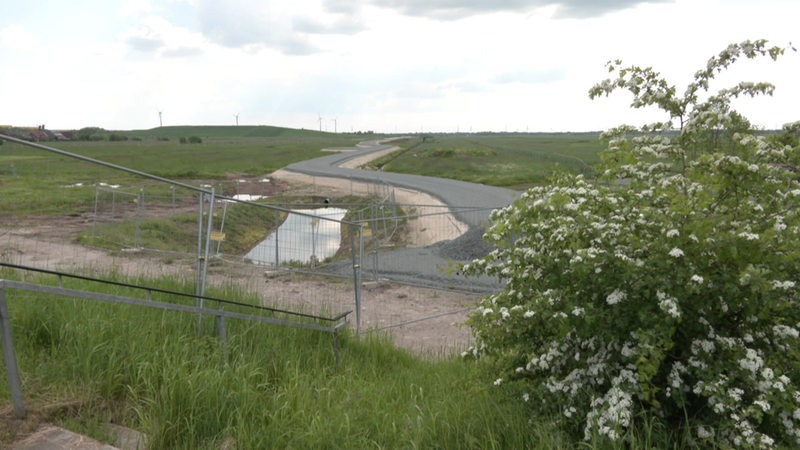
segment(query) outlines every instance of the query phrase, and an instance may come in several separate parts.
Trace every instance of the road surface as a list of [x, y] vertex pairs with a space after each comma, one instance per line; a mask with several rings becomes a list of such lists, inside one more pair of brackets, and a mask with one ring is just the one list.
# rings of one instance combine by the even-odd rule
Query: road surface
[[496, 280], [485, 278], [466, 278], [459, 275], [447, 275], [447, 270], [453, 262], [468, 261], [485, 254], [490, 250], [482, 239], [483, 231], [492, 209], [505, 207], [518, 197], [520, 192], [508, 189], [450, 179], [398, 173], [371, 171], [340, 167], [349, 160], [388, 149], [392, 146], [375, 140], [360, 143], [353, 151], [339, 152], [326, 156], [289, 165], [284, 170], [320, 177], [332, 177], [369, 182], [381, 182], [397, 187], [420, 191], [436, 197], [451, 208], [455, 216], [470, 227], [469, 231], [455, 240], [442, 242], [424, 248], [400, 249], [381, 254], [376, 258], [366, 257], [362, 265], [364, 276], [368, 278], [383, 278], [438, 287], [457, 287], [479, 292], [495, 290], [500, 285]]

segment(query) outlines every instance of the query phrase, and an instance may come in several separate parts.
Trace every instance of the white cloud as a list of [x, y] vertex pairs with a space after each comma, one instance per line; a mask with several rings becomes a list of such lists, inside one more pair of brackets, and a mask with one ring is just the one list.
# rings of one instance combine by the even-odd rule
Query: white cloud
[[235, 48], [247, 47], [272, 48], [286, 54], [295, 55], [308, 55], [322, 51], [322, 47], [314, 41], [318, 35], [338, 34], [353, 35], [365, 29], [357, 7], [345, 7], [343, 3], [325, 3], [321, 0], [301, 0], [290, 3], [273, 0], [238, 0], [227, 2], [220, 2], [213, 0], [197, 0], [197, 9], [199, 26], [202, 33], [212, 41], [225, 46]]
[[126, 0], [119, 8], [119, 12], [121, 16], [126, 17], [132, 17], [138, 16], [144, 14], [149, 14], [153, 13], [154, 9], [152, 5], [149, 0]]
[[569, 18], [585, 18], [601, 16], [612, 12], [626, 9], [642, 3], [653, 3], [672, 0], [607, 0], [603, 1], [591, 0], [497, 0], [493, 1], [477, 0], [369, 0], [375, 5], [394, 9], [411, 16], [424, 17], [439, 19], [457, 19], [489, 13], [504, 12], [526, 13], [534, 10], [554, 6], [556, 13], [556, 17]]
[[119, 34], [118, 39], [134, 51], [138, 52], [171, 57], [182, 56], [196, 56], [203, 53], [203, 47], [207, 46], [207, 40], [198, 33], [174, 25], [159, 16], [146, 16], [138, 20], [138, 24]]
[[25, 52], [41, 50], [41, 45], [34, 35], [23, 26], [15, 24], [12, 24], [0, 29], [0, 47], [5, 47], [12, 50]]

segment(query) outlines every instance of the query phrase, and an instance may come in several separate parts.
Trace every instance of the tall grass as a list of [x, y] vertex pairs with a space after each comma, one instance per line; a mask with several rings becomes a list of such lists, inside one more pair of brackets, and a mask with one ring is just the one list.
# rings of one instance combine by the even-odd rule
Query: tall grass
[[[626, 445], [664, 448], [672, 441], [668, 430], [660, 429], [657, 421], [646, 425], [629, 443], [616, 445], [601, 440], [584, 442], [560, 428], [558, 417], [533, 417], [513, 384], [494, 386], [489, 364], [452, 358], [435, 361], [421, 358], [394, 347], [387, 337], [371, 333], [359, 339], [344, 331], [338, 363], [334, 355], [331, 335], [315, 331], [228, 320], [228, 343], [224, 347], [213, 333], [213, 320], [204, 320], [198, 329], [195, 315], [6, 290], [23, 381], [24, 397], [29, 413], [105, 440], [103, 423], [115, 422], [146, 432], [150, 449], [215, 449], [232, 441], [240, 449], [331, 448], [357, 449], [372, 448], [512, 449], [533, 448], [621, 448]], [[170, 290], [191, 292], [191, 286], [174, 280], [136, 280]], [[240, 292], [214, 292], [247, 302], [253, 300]], [[5, 407], [11, 402], [8, 387], [2, 382], [0, 396]], [[127, 287], [108, 287], [109, 294], [134, 295]], [[69, 280], [66, 287], [96, 289], [79, 280]], [[14, 440], [14, 434], [0, 434], [0, 448]], [[57, 280], [45, 276], [32, 280], [46, 284]], [[0, 270], [0, 277], [11, 278], [17, 274]]]
[[[121, 422], [148, 433], [151, 449], [190, 449], [217, 448], [224, 439], [234, 439], [238, 448], [504, 448], [524, 446], [526, 441], [524, 411], [487, 388], [484, 371], [479, 366], [461, 361], [430, 362], [396, 349], [387, 339], [373, 337], [359, 340], [345, 332], [337, 364], [330, 334], [230, 320], [228, 324], [229, 343], [224, 348], [212, 333], [213, 325], [206, 321], [198, 332], [194, 315], [12, 291], [7, 293], [27, 404], [34, 410], [54, 403], [79, 405], [59, 420], [84, 425], [90, 433], [102, 419]], [[168, 289], [190, 290], [163, 279]], [[113, 293], [132, 295], [123, 287], [108, 289]], [[6, 405], [10, 396], [5, 385], [0, 390]], [[83, 281], [69, 281], [69, 287], [82, 288]], [[56, 281], [46, 278], [38, 281], [48, 283]]]

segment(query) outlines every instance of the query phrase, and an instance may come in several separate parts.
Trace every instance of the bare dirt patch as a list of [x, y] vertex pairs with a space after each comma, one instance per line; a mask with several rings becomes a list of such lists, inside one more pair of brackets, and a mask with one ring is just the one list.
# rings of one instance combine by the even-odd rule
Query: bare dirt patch
[[[92, 227], [91, 213], [57, 217], [36, 217], [14, 218], [14, 223], [0, 224], [0, 260], [22, 265], [89, 275], [94, 271], [99, 274], [113, 271], [130, 276], [157, 277], [166, 275], [190, 278], [194, 275], [194, 261], [177, 259], [165, 264], [165, 255], [152, 252], [113, 252], [81, 245], [76, 240], [76, 236]], [[426, 355], [440, 355], [462, 350], [471, 343], [470, 331], [464, 324], [468, 311], [477, 299], [471, 295], [382, 282], [378, 284], [366, 283], [362, 291], [361, 330], [366, 333], [380, 332], [389, 334], [397, 345]], [[279, 171], [264, 177], [244, 177], [233, 174], [230, 178], [239, 184], [239, 192], [275, 196], [290, 192], [292, 196], [307, 194], [313, 188], [316, 195], [346, 195], [352, 188], [348, 180], [316, 177], [313, 181], [307, 176], [285, 171]], [[264, 298], [278, 298], [301, 305], [307, 297], [308, 279], [293, 277], [283, 277], [279, 280], [266, 280], [256, 283]], [[456, 238], [467, 226], [455, 224], [452, 228], [427, 225], [423, 219], [411, 221], [414, 225], [407, 240], [413, 247], [422, 247], [442, 240]], [[432, 204], [438, 202], [435, 198], [418, 192], [396, 189], [398, 201], [410, 204]], [[351, 288], [343, 286], [343, 301], [350, 310], [354, 308]], [[187, 210], [196, 211], [197, 205], [184, 205]], [[224, 278], [226, 274], [215, 274], [212, 270], [211, 277]], [[164, 216], [174, 211], [165, 209]], [[354, 312], [350, 322], [355, 323]]]

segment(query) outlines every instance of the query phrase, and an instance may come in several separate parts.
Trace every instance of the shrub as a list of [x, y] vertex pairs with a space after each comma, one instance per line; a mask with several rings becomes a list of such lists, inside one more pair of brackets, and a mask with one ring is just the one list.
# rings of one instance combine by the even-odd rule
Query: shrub
[[180, 137], [178, 141], [182, 144], [190, 143], [188, 144], [197, 144], [202, 143], [202, 138], [201, 138], [197, 136], [191, 136], [187, 137]]
[[129, 140], [127, 136], [113, 133], [108, 136], [108, 140], [114, 142], [118, 142], [125, 141]]
[[729, 46], [697, 73], [682, 97], [651, 68], [621, 67], [619, 60], [608, 65], [617, 78], [603, 81], [589, 91], [592, 98], [623, 88], [633, 93], [632, 108], [655, 105], [669, 115], [668, 121], [635, 128], [624, 126], [608, 131], [598, 180], [588, 180], [579, 175], [558, 174], [549, 186], [532, 188], [510, 206], [494, 212], [484, 238], [496, 247], [489, 255], [464, 266], [465, 273], [497, 276], [508, 282], [503, 290], [482, 300], [469, 319], [477, 345], [464, 355], [495, 358], [503, 371], [497, 382], [511, 381], [524, 384], [536, 410], [543, 414], [553, 407], [563, 415], [565, 424], [588, 440], [598, 437], [623, 441], [635, 425], [656, 417], [684, 433], [693, 445], [750, 447], [795, 446], [800, 444], [800, 392], [796, 383], [800, 367], [797, 348], [800, 323], [797, 280], [800, 273], [800, 185], [787, 164], [797, 159], [800, 149], [749, 131], [750, 124], [730, 107], [732, 97], [773, 93], [773, 86], [766, 83], [742, 83], [714, 94], [707, 92], [715, 75], [740, 58], [777, 57], [785, 52], [762, 41], [747, 41]]
[[104, 129], [97, 127], [85, 127], [80, 129], [75, 132], [76, 139], [83, 141], [94, 141], [103, 140], [103, 137], [106, 132]]

